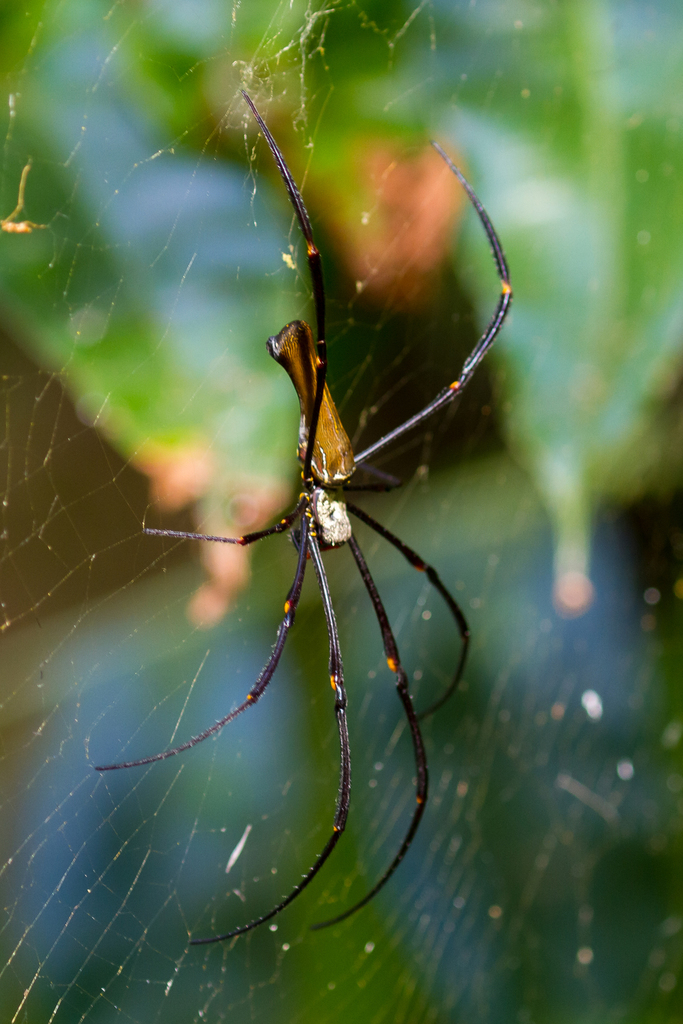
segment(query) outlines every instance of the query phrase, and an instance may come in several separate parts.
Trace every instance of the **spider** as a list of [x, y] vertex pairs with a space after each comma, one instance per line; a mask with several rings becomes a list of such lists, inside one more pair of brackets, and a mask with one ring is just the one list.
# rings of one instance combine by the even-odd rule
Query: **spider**
[[[248, 545], [269, 536], [291, 530], [298, 553], [297, 565], [272, 653], [244, 701], [212, 726], [176, 747], [142, 759], [96, 767], [97, 772], [146, 765], [175, 755], [207, 739], [260, 700], [274, 675], [295, 618], [308, 561], [312, 561], [323, 604], [329, 642], [329, 677], [334, 696], [340, 746], [340, 783], [331, 835], [309, 871], [275, 907], [248, 923], [219, 935], [189, 940], [194, 945], [219, 942], [248, 932], [276, 916], [304, 891], [328, 859], [346, 827], [350, 798], [350, 752], [347, 722], [347, 701], [338, 629], [321, 552], [348, 545], [367, 591], [378, 623], [388, 668], [395, 674], [397, 690], [410, 730], [416, 767], [416, 803], [407, 832], [395, 856], [379, 880], [359, 902], [332, 919], [311, 926], [314, 930], [341, 922], [367, 904], [389, 880], [409, 849], [424, 813], [428, 791], [428, 765], [418, 720], [437, 710], [453, 694], [463, 673], [470, 635], [464, 615], [435, 570], [413, 550], [361, 508], [346, 500], [346, 493], [355, 490], [387, 491], [401, 482], [373, 467], [368, 461], [394, 441], [455, 399], [462, 391], [497, 336], [512, 299], [508, 269], [499, 240], [485, 210], [463, 174], [436, 142], [431, 143], [462, 185], [477, 213], [489, 241], [501, 286], [501, 294], [488, 327], [465, 362], [458, 380], [443, 388], [429, 404], [355, 456], [326, 383], [325, 298], [321, 260], [305, 205], [279, 148], [248, 93], [241, 92], [275, 160], [305, 240], [316, 315], [316, 342], [307, 322], [293, 321], [265, 343], [268, 353], [288, 372], [301, 404], [297, 455], [302, 466], [302, 491], [294, 509], [272, 527], [234, 538], [146, 528], [146, 534], [233, 544]], [[349, 513], [394, 546], [415, 569], [424, 573], [452, 612], [462, 645], [453, 678], [441, 696], [420, 715], [416, 713], [387, 614], [352, 528]], [[353, 475], [360, 467], [380, 482], [354, 485]]]
[[24, 210], [25, 192], [27, 179], [31, 168], [30, 160], [23, 168], [20, 181], [16, 208], [5, 218], [0, 220], [0, 230], [9, 233], [30, 233], [34, 230], [46, 229], [47, 225], [43, 224], [39, 224], [26, 220], [17, 222], [16, 218]]

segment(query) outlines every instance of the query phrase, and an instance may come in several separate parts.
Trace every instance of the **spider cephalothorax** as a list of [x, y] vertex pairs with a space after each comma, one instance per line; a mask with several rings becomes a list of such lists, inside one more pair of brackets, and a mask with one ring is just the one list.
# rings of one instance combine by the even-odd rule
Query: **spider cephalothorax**
[[[463, 366], [459, 378], [444, 387], [428, 405], [355, 456], [326, 383], [325, 301], [320, 253], [314, 243], [306, 208], [279, 148], [247, 93], [242, 93], [267, 142], [282, 177], [305, 240], [316, 314], [316, 341], [307, 323], [294, 320], [267, 341], [267, 350], [289, 373], [300, 401], [298, 456], [302, 466], [303, 491], [295, 508], [272, 527], [236, 538], [147, 529], [147, 534], [247, 545], [270, 535], [292, 530], [298, 552], [296, 573], [285, 604], [274, 648], [259, 676], [242, 703], [203, 732], [175, 748], [142, 759], [99, 767], [100, 771], [143, 765], [173, 756], [215, 733], [260, 700], [275, 672], [294, 621], [308, 561], [312, 561], [322, 600], [329, 640], [329, 679], [333, 689], [340, 744], [340, 785], [331, 835], [311, 868], [275, 907], [248, 923], [220, 935], [190, 940], [193, 945], [220, 941], [249, 931], [278, 914], [308, 886], [334, 849], [347, 823], [350, 797], [350, 749], [346, 713], [347, 702], [338, 630], [321, 552], [329, 547], [349, 546], [377, 618], [388, 669], [395, 675], [397, 692], [409, 725], [416, 766], [416, 803], [404, 839], [389, 866], [362, 900], [314, 929], [339, 922], [366, 904], [389, 879], [407, 852], [421, 820], [428, 795], [427, 761], [418, 719], [432, 713], [450, 697], [461, 678], [469, 643], [469, 630], [461, 610], [432, 566], [362, 509], [345, 500], [345, 493], [354, 490], [388, 490], [400, 482], [368, 464], [371, 457], [454, 399], [462, 391], [499, 332], [512, 297], [507, 266], [497, 235], [475, 192], [441, 147], [432, 143], [465, 190], [487, 235], [501, 284], [500, 298], [487, 328]], [[451, 682], [442, 695], [418, 716], [414, 709], [405, 672], [384, 606], [352, 529], [349, 513], [393, 545], [415, 569], [424, 572], [452, 613], [461, 637], [460, 652]], [[353, 475], [358, 467], [383, 482], [354, 486]]]

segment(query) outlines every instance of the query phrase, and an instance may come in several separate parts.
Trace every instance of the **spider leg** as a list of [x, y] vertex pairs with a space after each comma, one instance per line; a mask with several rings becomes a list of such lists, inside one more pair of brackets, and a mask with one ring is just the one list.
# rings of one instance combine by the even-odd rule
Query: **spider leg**
[[272, 527], [260, 531], [252, 532], [236, 538], [229, 538], [221, 536], [207, 535], [192, 532], [165, 530], [143, 527], [143, 532], [147, 535], [161, 536], [184, 539], [191, 539], [241, 545], [245, 546], [268, 536], [281, 533], [289, 529], [302, 512], [307, 500], [303, 495], [294, 510]]
[[308, 482], [312, 481], [311, 472], [311, 465], [317, 430], [319, 415], [325, 387], [327, 367], [327, 350], [325, 338], [325, 297], [321, 256], [314, 242], [310, 220], [302, 198], [282, 154], [273, 137], [248, 94], [242, 89], [242, 94], [261, 130], [272, 153], [298, 220], [306, 243], [307, 256], [313, 291], [316, 314], [317, 333], [316, 388], [315, 398], [309, 426], [309, 434], [303, 468], [303, 479]]
[[464, 363], [459, 378], [439, 392], [435, 399], [418, 412], [357, 455], [354, 460], [359, 466], [408, 431], [422, 422], [459, 395], [468, 382], [499, 332], [512, 300], [512, 293], [507, 265], [500, 240], [484, 208], [473, 189], [459, 169], [436, 142], [431, 143], [459, 180], [476, 212], [488, 239], [501, 285], [501, 294], [493, 314], [485, 331]]
[[[248, 708], [254, 706], [263, 694], [274, 674], [282, 654], [289, 631], [294, 623], [297, 608], [300, 598], [306, 566], [306, 544], [301, 544], [295, 576], [284, 606], [285, 614], [279, 626], [275, 644], [271, 655], [245, 700], [240, 705], [209, 728], [182, 744], [162, 752], [136, 760], [94, 767], [99, 772], [142, 766], [171, 757], [196, 745], [220, 730]], [[306, 516], [302, 530], [306, 529]]]
[[400, 662], [397, 646], [385, 609], [358, 544], [352, 534], [348, 542], [362, 578], [372, 602], [380, 627], [385, 654], [389, 668], [396, 676], [396, 687], [408, 721], [413, 743], [417, 775], [416, 806], [408, 830], [398, 851], [391, 863], [379, 880], [361, 901], [348, 910], [332, 919], [312, 926], [315, 930], [339, 923], [367, 904], [387, 882], [404, 857], [416, 833], [425, 808], [428, 792], [428, 773], [426, 755], [418, 721], [409, 692], [407, 676]]
[[342, 486], [343, 491], [348, 493], [359, 492], [365, 492], [386, 493], [394, 490], [396, 486], [402, 486], [402, 480], [398, 485], [384, 484], [347, 485], [346, 484]]
[[353, 484], [353, 476], [350, 483], [343, 484], [342, 489], [347, 492], [378, 492], [385, 493], [402, 486], [404, 482], [399, 478], [378, 468], [371, 465], [357, 466], [357, 471], [363, 472], [378, 479], [382, 483], [372, 484]]
[[419, 571], [425, 572], [430, 582], [440, 594], [448, 606], [457, 624], [462, 643], [461, 650], [452, 681], [441, 696], [424, 710], [419, 713], [417, 717], [422, 719], [430, 715], [444, 704], [455, 691], [462, 676], [469, 648], [470, 632], [465, 616], [457, 603], [445, 586], [434, 568], [423, 561], [419, 555], [390, 531], [361, 509], [347, 502], [347, 510], [369, 526], [400, 551], [410, 564]]
[[270, 911], [247, 924], [222, 935], [190, 940], [190, 944], [197, 945], [222, 941], [250, 931], [274, 917], [300, 895], [313, 879], [330, 855], [344, 830], [348, 814], [350, 794], [350, 752], [346, 712], [347, 700], [344, 685], [343, 670], [337, 626], [326, 576], [315, 533], [308, 534], [308, 515], [303, 517], [301, 551], [308, 551], [313, 561], [323, 602], [327, 625], [330, 651], [329, 664], [330, 680], [335, 692], [335, 706], [340, 742], [340, 783], [332, 835], [312, 866], [302, 879], [282, 901]]

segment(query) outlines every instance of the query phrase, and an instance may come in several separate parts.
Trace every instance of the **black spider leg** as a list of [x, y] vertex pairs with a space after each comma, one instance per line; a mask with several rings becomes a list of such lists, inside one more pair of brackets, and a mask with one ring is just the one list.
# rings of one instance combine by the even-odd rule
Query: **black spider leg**
[[400, 551], [409, 563], [419, 571], [425, 572], [430, 582], [444, 599], [456, 622], [462, 642], [461, 650], [452, 681], [442, 695], [424, 710], [419, 713], [417, 717], [423, 719], [441, 707], [450, 697], [457, 687], [462, 676], [469, 648], [470, 632], [465, 616], [457, 603], [445, 586], [434, 568], [428, 564], [413, 550], [401, 540], [364, 511], [351, 503], [347, 503], [347, 510], [369, 526]]
[[197, 945], [225, 940], [250, 931], [274, 917], [298, 897], [314, 878], [332, 852], [344, 830], [348, 814], [350, 794], [350, 752], [346, 712], [347, 700], [344, 685], [342, 663], [337, 626], [326, 576], [317, 540], [313, 532], [308, 533], [308, 512], [303, 518], [302, 529], [301, 550], [310, 552], [314, 565], [325, 612], [329, 641], [329, 677], [336, 695], [335, 706], [340, 742], [340, 783], [332, 835], [312, 866], [286, 898], [270, 911], [249, 923], [222, 935], [204, 939], [192, 939], [190, 944]]
[[463, 365], [459, 379], [446, 387], [427, 406], [354, 457], [359, 466], [408, 431], [422, 422], [461, 393], [486, 353], [493, 343], [501, 327], [512, 300], [512, 292], [509, 279], [509, 273], [502, 247], [495, 230], [483, 206], [472, 188], [460, 170], [436, 142], [431, 143], [459, 180], [476, 211], [489, 241], [497, 272], [501, 282], [501, 295], [493, 315], [485, 331]]
[[342, 486], [342, 490], [347, 493], [360, 492], [387, 493], [394, 490], [396, 486], [402, 486], [402, 482], [398, 485], [383, 484], [345, 485]]
[[248, 94], [242, 89], [242, 94], [259, 126], [272, 153], [298, 220], [306, 243], [307, 256], [313, 291], [316, 314], [317, 337], [316, 384], [316, 391], [309, 429], [309, 433], [303, 468], [303, 481], [312, 485], [311, 466], [320, 410], [325, 387], [327, 367], [327, 350], [325, 338], [325, 298], [321, 258], [320, 253], [314, 243], [310, 220], [302, 198], [282, 154], [273, 137]]
[[307, 502], [306, 496], [302, 495], [295, 509], [284, 517], [272, 527], [263, 530], [250, 533], [235, 538], [213, 535], [207, 535], [190, 532], [151, 528], [143, 528], [143, 534], [184, 539], [189, 539], [240, 545], [245, 546], [268, 536], [281, 533], [289, 529], [301, 514]]
[[348, 485], [343, 485], [342, 490], [347, 493], [362, 492], [387, 493], [402, 485], [402, 480], [398, 485], [384, 484], [370, 484]]
[[385, 609], [358, 544], [352, 534], [348, 542], [362, 578], [371, 599], [380, 627], [385, 654], [389, 668], [396, 676], [396, 687], [409, 724], [413, 744], [417, 776], [416, 806], [408, 830], [398, 851], [391, 863], [379, 880], [361, 901], [348, 910], [332, 919], [311, 926], [315, 930], [339, 923], [366, 905], [388, 881], [404, 857], [418, 829], [426, 804], [428, 793], [428, 773], [426, 755], [418, 721], [409, 692], [407, 676], [400, 662], [397, 646]]
[[388, 492], [402, 486], [403, 482], [401, 479], [374, 466], [367, 464], [358, 467], [358, 470], [383, 482], [375, 484], [353, 484], [353, 476], [350, 482], [343, 485], [343, 491], [359, 491]]
[[[240, 705], [209, 728], [180, 745], [162, 752], [136, 760], [94, 767], [96, 771], [107, 771], [142, 766], [174, 756], [196, 745], [220, 730], [248, 708], [254, 706], [264, 693], [274, 674], [282, 654], [289, 631], [294, 623], [297, 608], [300, 598], [306, 566], [305, 545], [301, 545], [294, 579], [284, 606], [285, 615], [279, 626], [274, 648], [267, 662], [246, 698]], [[303, 515], [302, 537], [307, 520]]]

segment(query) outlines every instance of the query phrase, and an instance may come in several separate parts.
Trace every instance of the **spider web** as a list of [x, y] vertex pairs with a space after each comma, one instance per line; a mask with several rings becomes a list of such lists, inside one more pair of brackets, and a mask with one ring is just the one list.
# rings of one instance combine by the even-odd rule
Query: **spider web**
[[[12, 44], [2, 172], [3, 210], [13, 209], [21, 169], [31, 157], [25, 216], [40, 226], [28, 238], [2, 234], [3, 485], [1, 759], [2, 1019], [9, 1021], [298, 1020], [497, 1021], [680, 1019], [675, 1000], [683, 953], [680, 906], [670, 882], [683, 813], [677, 746], [683, 729], [667, 703], [655, 616], [656, 588], [643, 591], [636, 537], [625, 516], [606, 512], [596, 525], [592, 576], [598, 599], [588, 615], [567, 621], [552, 609], [552, 527], [532, 483], [506, 449], [501, 428], [510, 385], [503, 356], [481, 370], [459, 406], [404, 440], [380, 465], [406, 480], [398, 493], [357, 500], [435, 566], [466, 611], [474, 641], [460, 693], [423, 725], [430, 770], [430, 799], [419, 833], [397, 874], [368, 907], [343, 925], [313, 933], [308, 928], [358, 901], [391, 860], [412, 812], [414, 767], [408, 735], [366, 595], [346, 549], [326, 556], [345, 660], [353, 765], [352, 807], [347, 832], [319, 877], [281, 916], [236, 942], [189, 948], [188, 939], [228, 930], [271, 908], [312, 864], [331, 831], [337, 787], [338, 741], [327, 677], [327, 638], [312, 571], [277, 675], [259, 706], [186, 754], [143, 768], [99, 774], [92, 765], [145, 756], [196, 735], [243, 699], [270, 653], [296, 562], [294, 546], [278, 536], [254, 546], [248, 583], [232, 590], [193, 545], [145, 536], [142, 524], [213, 531], [274, 514], [296, 495], [296, 399], [279, 367], [267, 365], [262, 341], [290, 319], [311, 314], [305, 260], [276, 175], [245, 116], [238, 88], [249, 88], [305, 188], [328, 281], [331, 385], [356, 446], [375, 439], [454, 379], [497, 295], [480, 227], [466, 218], [454, 267], [442, 271], [428, 262], [430, 249], [448, 249], [465, 213], [441, 192], [418, 201], [420, 217], [383, 203], [391, 163], [421, 158], [415, 138], [399, 131], [388, 156], [366, 127], [354, 153], [371, 182], [356, 211], [342, 185], [353, 151], [335, 117], [335, 93], [350, 96], [348, 58], [356, 45], [376, 63], [355, 84], [370, 118], [416, 116], [443, 64], [458, 59], [452, 103], [463, 112], [427, 124], [454, 152], [457, 124], [478, 155], [484, 199], [505, 242], [506, 212], [496, 218], [496, 174], [482, 167], [507, 90], [495, 26], [542, 16], [509, 3], [388, 5], [327, 2], [80, 4], [48, 1], [30, 8], [25, 26], [5, 15]], [[387, 608], [419, 708], [445, 688], [457, 654], [457, 632], [437, 596], [397, 553], [360, 526], [357, 534]], [[365, 225], [385, 218], [371, 265], [359, 262], [363, 243], [343, 228], [355, 215]], [[209, 624], [197, 612], [208, 573], [230, 610]], [[428, 230], [428, 209], [436, 208], [448, 231]]]

